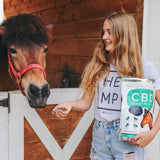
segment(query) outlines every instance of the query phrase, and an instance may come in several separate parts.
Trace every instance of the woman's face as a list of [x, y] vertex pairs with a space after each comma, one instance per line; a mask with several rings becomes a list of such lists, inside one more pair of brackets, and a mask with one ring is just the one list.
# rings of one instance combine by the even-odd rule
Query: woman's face
[[110, 51], [113, 49], [114, 45], [114, 38], [112, 32], [111, 26], [108, 20], [106, 19], [103, 24], [103, 33], [102, 38], [104, 42], [105, 46], [105, 50], [109, 52]]

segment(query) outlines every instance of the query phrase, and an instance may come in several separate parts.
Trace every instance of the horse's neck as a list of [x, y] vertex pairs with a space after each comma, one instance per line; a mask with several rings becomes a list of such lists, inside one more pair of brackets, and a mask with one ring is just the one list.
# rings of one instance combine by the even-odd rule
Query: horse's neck
[[7, 48], [6, 48], [4, 44], [3, 46], [2, 40], [2, 36], [0, 36], [0, 91], [4, 91], [13, 90], [16, 88], [15, 84], [14, 84], [9, 76], [8, 71], [8, 63], [7, 52]]
[[18, 89], [17, 88], [16, 84], [11, 80], [11, 79], [8, 72], [8, 64], [7, 59], [2, 59], [4, 60], [0, 60], [0, 91], [6, 91]]

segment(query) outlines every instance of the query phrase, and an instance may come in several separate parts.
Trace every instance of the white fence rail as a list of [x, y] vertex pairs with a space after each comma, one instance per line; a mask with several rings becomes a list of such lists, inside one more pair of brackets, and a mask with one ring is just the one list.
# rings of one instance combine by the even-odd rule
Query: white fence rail
[[[72, 155], [76, 149], [86, 132], [90, 126], [93, 120], [93, 105], [90, 110], [85, 113], [74, 130], [68, 141], [62, 149], [59, 145], [37, 113], [37, 112], [28, 105], [26, 98], [16, 91], [17, 92], [10, 92], [10, 111], [8, 114], [8, 108], [0, 107], [0, 124], [1, 122], [0, 131], [0, 160], [24, 160], [24, 116], [28, 122], [35, 132], [54, 160], [69, 160]], [[64, 101], [72, 100], [76, 99], [80, 97], [80, 91], [77, 87], [73, 89], [55, 89], [51, 90], [51, 94], [48, 100], [48, 104], [57, 104]], [[9, 93], [1, 93], [0, 98], [3, 99], [7, 97]]]
[[[8, 108], [6, 108], [0, 107], [0, 160], [8, 160]], [[8, 93], [4, 92], [6, 93], [0, 92], [0, 100], [3, 99], [8, 98]]]

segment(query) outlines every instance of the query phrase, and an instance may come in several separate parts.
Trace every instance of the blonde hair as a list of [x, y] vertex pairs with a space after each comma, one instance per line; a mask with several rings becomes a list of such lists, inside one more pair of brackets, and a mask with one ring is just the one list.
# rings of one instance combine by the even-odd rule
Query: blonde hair
[[82, 87], [83, 88], [85, 92], [89, 93], [89, 95], [94, 96], [94, 95], [98, 80], [104, 76], [108, 77], [110, 69], [110, 62], [111, 64], [114, 60], [114, 66], [119, 76], [129, 76], [134, 77], [143, 78], [143, 69], [141, 57], [141, 50], [138, 37], [137, 26], [135, 21], [133, 17], [127, 13], [123, 13], [119, 12], [120, 13], [113, 13], [105, 17], [102, 23], [102, 29], [103, 29], [103, 25], [106, 19], [107, 20], [108, 20], [111, 26], [112, 32], [114, 39], [114, 49], [109, 52], [108, 53], [105, 49], [105, 45], [102, 39], [103, 34], [102, 30], [101, 39], [100, 41], [97, 45], [94, 52], [93, 57], [89, 63], [86, 67], [82, 75], [82, 82], [80, 87]]

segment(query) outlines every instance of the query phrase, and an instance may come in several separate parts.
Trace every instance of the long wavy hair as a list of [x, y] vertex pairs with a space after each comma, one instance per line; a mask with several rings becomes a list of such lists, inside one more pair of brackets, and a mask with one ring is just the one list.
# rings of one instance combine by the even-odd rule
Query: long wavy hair
[[[128, 76], [140, 78], [143, 78], [143, 68], [141, 56], [141, 49], [139, 41], [136, 22], [132, 16], [126, 13], [122, 13], [121, 12], [117, 13], [113, 13], [105, 17], [102, 23], [101, 39], [100, 41], [95, 48], [94, 52], [93, 57], [84, 70], [83, 74], [82, 75], [82, 82], [80, 86], [80, 87], [84, 89], [85, 92], [89, 93], [89, 95], [94, 96], [98, 80], [104, 77], [104, 75], [105, 75], [107, 79], [110, 71], [110, 64], [111, 62], [112, 64], [114, 60], [114, 66], [117, 72], [120, 77], [124, 76]], [[103, 33], [103, 25], [106, 19], [107, 20], [108, 20], [111, 26], [112, 33], [114, 38], [114, 48], [109, 52], [108, 53], [105, 49], [105, 44], [102, 39]]]

